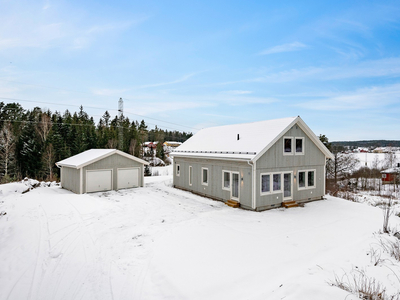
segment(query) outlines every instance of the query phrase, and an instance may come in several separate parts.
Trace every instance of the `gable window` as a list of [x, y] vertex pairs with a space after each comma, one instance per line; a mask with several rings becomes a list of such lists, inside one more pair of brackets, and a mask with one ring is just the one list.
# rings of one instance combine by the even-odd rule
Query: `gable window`
[[289, 155], [287, 154], [292, 154], [293, 150], [292, 152], [292, 138], [290, 137], [285, 137], [284, 140], [284, 154]]
[[271, 189], [270, 188], [270, 174], [261, 174], [261, 193], [269, 193]]
[[307, 170], [303, 171], [299, 171], [298, 174], [298, 189], [300, 190], [302, 189], [315, 188], [315, 170]]
[[222, 188], [225, 190], [230, 190], [231, 182], [230, 183], [231, 177], [231, 173], [228, 171], [223, 171], [223, 179], [222, 177], [223, 184]]
[[208, 168], [202, 168], [202, 185], [208, 185]]
[[295, 141], [295, 153], [296, 155], [300, 155], [304, 154], [304, 139], [303, 137], [297, 138], [296, 136]]
[[180, 166], [178, 163], [176, 166], [176, 175], [179, 176], [180, 176]]
[[191, 187], [192, 183], [192, 176], [193, 178], [192, 174], [193, 176], [192, 166], [189, 166], [189, 184]]

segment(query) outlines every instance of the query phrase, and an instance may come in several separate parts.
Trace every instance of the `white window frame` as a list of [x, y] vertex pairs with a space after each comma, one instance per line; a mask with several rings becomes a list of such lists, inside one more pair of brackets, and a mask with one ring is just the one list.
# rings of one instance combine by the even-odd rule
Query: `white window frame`
[[[283, 139], [283, 155], [287, 156], [288, 155], [293, 155], [294, 153], [294, 147], [295, 145], [293, 144], [294, 138], [289, 136], [284, 136]], [[291, 140], [291, 152], [285, 152], [285, 141], [286, 139]]]
[[[299, 170], [297, 173], [297, 186], [298, 190], [316, 189], [316, 169], [308, 169], [306, 170]], [[299, 178], [299, 174], [300, 172], [304, 172], [305, 174], [305, 187], [300, 187], [299, 184], [300, 183]], [[314, 184], [313, 186], [309, 186], [308, 183], [308, 173], [310, 172], [314, 172]]]
[[189, 166], [189, 175], [188, 173], [189, 181], [189, 186], [192, 186], [193, 176], [193, 170], [192, 166]]
[[[222, 189], [224, 190], [231, 191], [232, 179], [232, 173], [231, 171], [223, 170], [222, 171]], [[225, 173], [228, 173], [229, 175], [229, 187], [225, 187], [224, 183], [225, 183], [224, 177]]]
[[[295, 137], [294, 142], [294, 154], [297, 155], [304, 155], [305, 151], [305, 145], [304, 141], [305, 143], [305, 138], [303, 137]], [[297, 140], [302, 140], [302, 152], [297, 152], [296, 145]]]
[[[208, 186], [209, 179], [209, 175], [208, 168], [202, 167], [201, 170], [201, 181], [202, 185]], [[204, 182], [203, 178], [204, 170], [207, 170], [207, 182]]]
[[176, 164], [176, 176], [180, 177], [180, 164]]
[[[260, 195], [262, 196], [266, 195], [282, 193], [283, 191], [283, 173], [290, 173], [288, 172], [269, 172], [267, 173], [261, 173], [260, 176]], [[270, 191], [268, 192], [262, 192], [262, 176], [264, 175], [270, 175]], [[280, 189], [278, 190], [273, 190], [273, 175], [279, 175], [280, 177]]]
[[382, 174], [382, 178], [385, 179], [387, 178], [387, 174]]

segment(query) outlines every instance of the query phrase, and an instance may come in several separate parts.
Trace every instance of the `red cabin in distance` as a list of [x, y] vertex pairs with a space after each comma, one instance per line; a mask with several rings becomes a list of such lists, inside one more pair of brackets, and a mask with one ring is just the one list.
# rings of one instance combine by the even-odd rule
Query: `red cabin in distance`
[[398, 162], [397, 167], [391, 168], [381, 171], [382, 177], [382, 184], [388, 184], [399, 183], [400, 165]]

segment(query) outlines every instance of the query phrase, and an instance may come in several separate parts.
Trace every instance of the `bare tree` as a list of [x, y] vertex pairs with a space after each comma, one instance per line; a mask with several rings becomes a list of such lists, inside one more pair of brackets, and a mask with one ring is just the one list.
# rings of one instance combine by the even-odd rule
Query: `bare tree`
[[386, 153], [385, 154], [384, 162], [385, 166], [385, 168], [390, 168], [394, 167], [397, 159], [395, 152], [391, 147], [389, 147], [389, 151]]
[[10, 122], [6, 122], [0, 132], [0, 154], [1, 162], [0, 160], [2, 171], [3, 169], [3, 174], [5, 177], [9, 176], [9, 170], [10, 166], [14, 159], [15, 141], [15, 137], [12, 131], [12, 126]]
[[344, 178], [349, 176], [356, 168], [359, 161], [352, 153], [347, 154], [340, 151], [340, 149], [334, 149], [333, 152], [334, 156], [334, 160], [329, 160], [327, 164], [327, 174], [328, 178], [333, 179], [336, 187], [338, 181]]
[[52, 126], [52, 122], [50, 116], [49, 117], [46, 113], [42, 113], [40, 116], [41, 119], [36, 128], [37, 132], [41, 139], [43, 143], [44, 144], [47, 140], [48, 136]]
[[53, 167], [55, 163], [55, 155], [53, 146], [50, 142], [50, 144], [48, 144], [44, 152], [43, 156], [43, 160], [45, 167], [46, 172], [48, 177], [48, 180], [53, 181], [54, 177], [53, 172]]

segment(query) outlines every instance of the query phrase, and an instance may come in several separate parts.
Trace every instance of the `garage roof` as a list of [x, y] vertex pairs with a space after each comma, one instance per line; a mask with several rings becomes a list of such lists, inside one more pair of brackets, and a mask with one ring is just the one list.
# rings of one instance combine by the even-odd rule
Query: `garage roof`
[[55, 164], [59, 167], [69, 167], [79, 169], [94, 162], [109, 156], [113, 154], [117, 154], [146, 165], [150, 164], [143, 160], [116, 149], [91, 149], [88, 150], [58, 162]]

